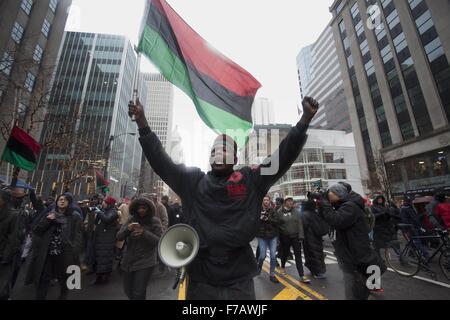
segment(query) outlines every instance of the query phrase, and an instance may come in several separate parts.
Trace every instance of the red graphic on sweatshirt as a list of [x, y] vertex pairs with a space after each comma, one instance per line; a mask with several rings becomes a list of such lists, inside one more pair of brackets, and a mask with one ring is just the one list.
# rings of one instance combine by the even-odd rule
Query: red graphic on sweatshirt
[[242, 184], [228, 184], [227, 186], [228, 194], [229, 198], [236, 201], [240, 201], [244, 200], [247, 196], [247, 189], [246, 185]]
[[228, 181], [234, 183], [239, 183], [243, 178], [243, 176], [241, 172], [237, 171], [233, 173], [230, 177]]

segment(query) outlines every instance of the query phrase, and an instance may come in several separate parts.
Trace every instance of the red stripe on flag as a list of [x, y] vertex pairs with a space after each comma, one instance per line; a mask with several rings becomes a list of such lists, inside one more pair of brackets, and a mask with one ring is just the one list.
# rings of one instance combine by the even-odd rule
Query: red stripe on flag
[[27, 133], [23, 130], [17, 127], [14, 127], [11, 133], [11, 137], [14, 137], [15, 139], [31, 149], [36, 156], [38, 156], [39, 155], [42, 148], [42, 146], [32, 137]]
[[165, 0], [152, 0], [153, 5], [164, 15], [166, 16], [170, 23], [173, 31], [176, 37], [184, 58], [193, 65], [196, 69], [212, 78], [229, 90], [241, 96], [247, 96], [254, 97], [261, 85], [251, 74], [216, 50], [209, 44], [186, 23]]

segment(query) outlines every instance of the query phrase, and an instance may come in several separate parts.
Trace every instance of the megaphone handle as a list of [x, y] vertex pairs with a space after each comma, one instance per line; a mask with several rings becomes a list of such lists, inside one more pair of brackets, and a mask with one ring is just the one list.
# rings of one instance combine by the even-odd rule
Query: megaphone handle
[[178, 287], [179, 284], [183, 282], [186, 276], [186, 271], [184, 267], [177, 269], [177, 273], [175, 283], [173, 287], [173, 291], [174, 290]]

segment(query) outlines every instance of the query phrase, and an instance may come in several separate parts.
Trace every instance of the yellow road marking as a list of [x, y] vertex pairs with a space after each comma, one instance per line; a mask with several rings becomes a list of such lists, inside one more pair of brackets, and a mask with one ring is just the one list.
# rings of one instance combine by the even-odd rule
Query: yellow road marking
[[180, 284], [179, 289], [178, 300], [186, 300], [186, 277], [183, 282]]
[[[282, 292], [287, 289], [290, 291], [289, 296], [291, 298], [295, 296], [295, 300], [299, 297], [303, 300], [312, 300], [312, 298], [311, 298], [300, 291], [296, 288], [291, 285], [281, 277], [278, 276], [277, 278], [280, 282], [282, 284], [287, 288], [282, 291]], [[266, 273], [269, 273], [269, 268], [265, 265], [264, 264], [263, 268]], [[284, 291], [283, 296], [288, 296], [287, 292], [285, 292]], [[278, 294], [277, 297], [279, 296]]]
[[285, 288], [276, 296], [271, 300], [279, 300], [283, 301], [292, 300], [297, 300], [298, 296], [289, 288]]
[[[320, 300], [328, 300], [328, 299], [319, 293], [315, 291], [306, 285], [302, 283], [288, 274], [283, 274], [283, 276], [307, 292]], [[281, 272], [277, 267], [276, 271], [280, 274], [281, 274]]]

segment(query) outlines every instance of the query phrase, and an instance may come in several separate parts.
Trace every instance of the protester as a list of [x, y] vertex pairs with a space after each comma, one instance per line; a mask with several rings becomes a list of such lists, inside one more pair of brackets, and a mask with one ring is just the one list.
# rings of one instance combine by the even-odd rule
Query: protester
[[439, 223], [440, 221], [440, 227], [444, 229], [450, 229], [450, 203], [447, 201], [445, 193], [439, 193], [441, 194], [437, 194], [436, 199], [438, 202], [435, 209], [436, 215], [438, 218]]
[[94, 249], [95, 261], [94, 263], [96, 275], [96, 281], [92, 284], [103, 284], [109, 281], [110, 276], [113, 270], [114, 258], [114, 252], [116, 240], [118, 214], [115, 205], [117, 201], [112, 197], [108, 196], [102, 203], [102, 210], [97, 213], [95, 221], [94, 242]]
[[100, 210], [103, 200], [97, 195], [92, 197], [89, 203], [88, 208], [88, 212], [86, 217], [84, 221], [84, 228], [86, 243], [85, 249], [84, 262], [82, 266], [82, 271], [85, 271], [89, 274], [94, 273], [95, 269], [95, 228], [96, 222], [95, 224], [97, 214], [102, 210]]
[[395, 230], [394, 225], [391, 218], [391, 211], [386, 205], [386, 200], [383, 195], [379, 195], [375, 197], [371, 210], [375, 218], [375, 223], [373, 231], [374, 241], [376, 251], [381, 255], [380, 250], [388, 247], [389, 243], [394, 239]]
[[2, 189], [0, 191], [0, 300], [6, 300], [10, 298], [11, 288], [11, 279], [13, 275], [15, 258], [19, 251], [18, 234], [18, 215], [10, 209], [11, 194], [10, 190]]
[[37, 300], [46, 300], [51, 279], [57, 278], [60, 286], [60, 291], [59, 300], [66, 300], [69, 292], [66, 282], [68, 277], [67, 271], [67, 267], [71, 265], [77, 265], [82, 243], [81, 225], [82, 221], [78, 215], [74, 213], [70, 205], [71, 198], [61, 194], [56, 201], [56, 208], [50, 212], [47, 216], [42, 217], [38, 224], [34, 229], [32, 255], [25, 281], [25, 285], [33, 284], [37, 284], [36, 297]]
[[279, 224], [279, 228], [280, 246], [282, 247], [281, 268], [282, 273], [286, 274], [285, 266], [288, 258], [291, 247], [294, 249], [294, 256], [298, 273], [300, 278], [300, 281], [304, 283], [310, 283], [310, 280], [304, 273], [302, 257], [302, 243], [304, 239], [304, 233], [302, 221], [299, 212], [294, 207], [294, 201], [292, 196], [288, 196], [284, 198], [284, 203], [277, 213]]
[[[130, 219], [129, 208], [129, 204], [125, 202], [119, 206], [118, 212], [119, 216], [118, 225], [119, 223], [119, 229], [123, 226], [127, 224], [128, 220]], [[116, 243], [116, 260], [121, 261], [123, 256], [123, 251], [125, 243], [125, 241], [121, 241], [119, 239]]]
[[323, 236], [327, 235], [330, 229], [327, 223], [318, 215], [315, 202], [312, 200], [308, 200], [303, 205], [303, 209], [301, 213], [301, 217], [304, 230], [305, 239], [304, 240], [305, 265], [311, 272], [312, 276], [316, 279], [326, 279], [326, 272], [325, 257], [323, 245]]
[[258, 264], [259, 272], [260, 274], [266, 257], [267, 248], [269, 249], [270, 255], [270, 281], [274, 283], [279, 283], [278, 279], [275, 277], [276, 259], [276, 251], [278, 240], [278, 219], [277, 212], [271, 206], [271, 201], [269, 196], [265, 196], [263, 200], [263, 205], [260, 218], [260, 227], [259, 232], [257, 236], [259, 251]]
[[174, 225], [175, 223], [175, 218], [173, 210], [169, 202], [169, 198], [168, 196], [164, 196], [161, 198], [161, 202], [164, 206], [166, 210], [168, 217], [168, 227], [170, 227]]
[[336, 228], [336, 241], [333, 242], [338, 263], [344, 275], [345, 295], [347, 300], [364, 300], [368, 299], [370, 292], [366, 284], [367, 279], [369, 275], [367, 272], [368, 266], [379, 265], [381, 273], [385, 272], [386, 268], [384, 264], [370, 245], [368, 236], [369, 230], [365, 217], [364, 208], [364, 201], [362, 197], [353, 191], [349, 192], [347, 188], [341, 184], [331, 186], [328, 193], [323, 193], [319, 202], [320, 206], [320, 213], [330, 226]]
[[239, 299], [255, 300], [253, 277], [257, 275], [257, 263], [249, 243], [254, 239], [258, 231], [262, 200], [269, 190], [288, 170], [298, 157], [307, 138], [306, 133], [310, 122], [317, 112], [319, 105], [314, 99], [306, 97], [303, 102], [303, 114], [301, 119], [280, 145], [276, 165], [278, 169], [276, 175], [270, 175], [263, 172], [263, 168], [272, 165], [268, 160], [263, 166], [255, 168], [245, 167], [237, 171], [232, 168], [237, 164], [237, 143], [230, 137], [221, 134], [216, 140], [212, 149], [210, 160], [212, 169], [207, 175], [197, 168], [187, 168], [183, 165], [177, 165], [171, 160], [154, 132], [149, 128], [143, 107], [138, 100], [136, 104], [130, 101], [129, 110], [130, 116], [134, 115], [139, 128], [140, 140], [145, 155], [154, 170], [182, 200], [184, 221], [195, 229], [199, 235], [201, 243], [199, 253], [192, 263], [187, 267], [188, 281], [186, 298], [190, 300]]
[[[409, 196], [405, 195], [402, 206], [400, 210], [400, 216], [402, 224], [411, 225], [411, 227], [404, 228], [403, 232], [406, 234], [409, 239], [413, 237], [420, 236], [420, 233], [424, 233], [426, 231], [420, 221], [420, 218], [418, 214], [413, 205], [413, 199]], [[415, 239], [414, 242], [416, 246], [422, 254], [426, 259], [429, 257], [429, 253], [423, 244], [421, 239]]]
[[132, 201], [129, 208], [130, 214], [130, 218], [121, 228], [117, 236], [118, 241], [127, 241], [127, 244], [121, 265], [121, 269], [125, 272], [123, 276], [124, 286], [125, 293], [130, 300], [146, 300], [147, 287], [157, 261], [157, 250], [159, 239], [162, 234], [162, 228], [160, 220], [155, 217], [156, 211], [155, 205], [149, 200], [145, 198], [139, 198]]
[[162, 203], [158, 201], [158, 197], [157, 194], [153, 193], [151, 194], [144, 194], [141, 196], [147, 198], [150, 200], [155, 204], [156, 210], [156, 217], [160, 219], [162, 226], [163, 232], [164, 232], [168, 229], [169, 225], [169, 218], [168, 213], [165, 207]]

